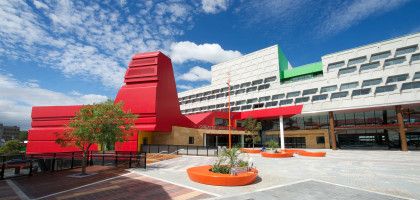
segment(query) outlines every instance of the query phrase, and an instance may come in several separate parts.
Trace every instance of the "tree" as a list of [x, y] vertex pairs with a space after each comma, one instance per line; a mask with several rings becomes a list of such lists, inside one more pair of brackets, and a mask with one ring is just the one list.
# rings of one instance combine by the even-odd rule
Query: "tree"
[[243, 126], [245, 129], [245, 133], [251, 133], [251, 137], [247, 138], [247, 142], [252, 142], [254, 149], [255, 144], [258, 143], [261, 139], [258, 133], [262, 128], [261, 122], [258, 122], [257, 120], [250, 117], [249, 117], [243, 122]]
[[73, 119], [71, 119], [68, 126], [63, 134], [57, 134], [57, 138], [56, 142], [62, 146], [75, 146], [81, 150], [83, 154], [82, 163], [82, 175], [86, 174], [86, 170], [87, 156], [91, 146], [94, 144], [101, 144], [101, 145], [118, 142], [122, 142], [128, 139], [131, 134], [131, 129], [134, 124], [136, 116], [128, 112], [124, 112], [122, 108], [122, 102], [115, 104], [110, 100], [97, 104], [83, 106]]
[[15, 154], [20, 153], [21, 150], [23, 146], [21, 142], [18, 140], [10, 140], [6, 142], [4, 146], [0, 147], [0, 154]]
[[20, 131], [18, 137], [19, 140], [23, 142], [23, 141], [27, 140], [28, 136], [28, 131]]

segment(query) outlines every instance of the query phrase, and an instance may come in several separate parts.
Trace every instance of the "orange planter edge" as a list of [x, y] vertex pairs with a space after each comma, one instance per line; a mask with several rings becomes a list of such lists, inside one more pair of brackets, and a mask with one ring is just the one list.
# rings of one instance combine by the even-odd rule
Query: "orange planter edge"
[[293, 153], [287, 152], [277, 153], [273, 153], [261, 152], [261, 154], [263, 157], [274, 158], [286, 158], [293, 157]]
[[299, 152], [298, 155], [312, 157], [324, 157], [326, 156], [326, 152], [314, 152], [302, 151], [304, 152]]
[[249, 172], [245, 172], [237, 174], [238, 175], [222, 174], [214, 173], [210, 171], [211, 167], [210, 165], [206, 165], [204, 166], [200, 166], [188, 168], [187, 171], [189, 177], [192, 181], [208, 185], [225, 186], [239, 186], [248, 185], [254, 182], [256, 179], [258, 175], [258, 171], [254, 168]]
[[257, 149], [245, 148], [240, 148], [240, 151], [244, 153], [255, 153], [256, 154], [261, 152], [261, 149]]

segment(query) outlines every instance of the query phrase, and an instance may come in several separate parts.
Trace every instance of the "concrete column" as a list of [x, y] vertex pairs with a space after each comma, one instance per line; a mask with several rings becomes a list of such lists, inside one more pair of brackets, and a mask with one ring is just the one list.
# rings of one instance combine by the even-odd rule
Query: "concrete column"
[[206, 143], [207, 134], [204, 134], [203, 142], [204, 146], [207, 146]]
[[401, 111], [402, 109], [402, 107], [400, 105], [395, 107], [396, 111], [398, 124], [399, 126], [399, 130], [401, 146], [401, 150], [404, 151], [408, 151], [407, 140], [406, 136], [406, 132], [404, 122], [403, 116]]
[[279, 118], [279, 122], [280, 136], [281, 150], [285, 150], [284, 135], [284, 131], [283, 120], [283, 116], [280, 116]]
[[241, 138], [241, 146], [243, 149], [244, 145], [244, 135], [242, 133]]
[[218, 136], [216, 134], [215, 138], [216, 136], [216, 141], [215, 144], [216, 142], [216, 147], [220, 146], [218, 144]]
[[336, 138], [334, 127], [335, 123], [334, 125], [334, 116], [332, 111], [330, 111], [329, 114], [329, 128], [331, 144], [332, 149], [335, 150], [337, 149]]

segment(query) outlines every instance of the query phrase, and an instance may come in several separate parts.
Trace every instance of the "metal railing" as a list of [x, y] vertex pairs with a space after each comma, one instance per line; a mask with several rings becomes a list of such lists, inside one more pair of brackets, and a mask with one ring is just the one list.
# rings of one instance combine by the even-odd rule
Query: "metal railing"
[[[1, 166], [0, 179], [22, 176], [30, 176], [36, 173], [60, 171], [70, 169], [78, 168], [82, 166], [82, 159], [83, 157], [82, 152], [58, 152], [54, 153], [25, 154], [7, 155], [0, 155]], [[98, 152], [90, 151], [86, 160], [88, 165], [95, 165], [120, 166], [129, 168], [134, 167], [146, 168], [146, 152]]]
[[181, 155], [186, 155], [205, 156], [217, 156], [220, 150], [216, 147], [205, 146], [201, 146], [179, 145], [169, 145], [149, 144], [144, 144], [140, 147], [142, 152], [151, 153], [163, 153]]

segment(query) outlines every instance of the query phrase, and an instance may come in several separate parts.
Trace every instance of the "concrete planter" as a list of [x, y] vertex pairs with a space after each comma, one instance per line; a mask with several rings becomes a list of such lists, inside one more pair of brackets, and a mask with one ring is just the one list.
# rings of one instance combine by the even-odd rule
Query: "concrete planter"
[[252, 168], [243, 172], [237, 173], [236, 175], [215, 173], [210, 171], [211, 167], [209, 164], [204, 166], [200, 166], [188, 168], [187, 171], [189, 177], [192, 181], [208, 185], [225, 186], [240, 186], [252, 184], [256, 179], [258, 175], [258, 169]]

